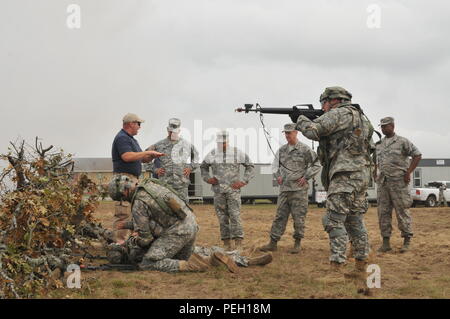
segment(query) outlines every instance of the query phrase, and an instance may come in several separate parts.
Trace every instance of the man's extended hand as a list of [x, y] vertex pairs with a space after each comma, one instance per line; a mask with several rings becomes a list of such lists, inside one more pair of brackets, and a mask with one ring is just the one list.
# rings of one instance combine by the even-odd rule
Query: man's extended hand
[[162, 157], [160, 156], [165, 156], [166, 154], [151, 150], [147, 150], [149, 151], [144, 151], [145, 156], [144, 157], [142, 161], [145, 163], [147, 163], [151, 161], [155, 158]]
[[183, 174], [186, 178], [190, 178], [189, 177], [192, 171], [190, 168], [184, 168], [183, 173]]
[[240, 181], [238, 181], [234, 183], [230, 186], [234, 189], [239, 189], [245, 186], [246, 184], [247, 183]]
[[215, 185], [219, 183], [218, 182], [217, 178], [213, 177], [211, 179], [210, 177], [207, 181], [208, 185], [209, 184]]
[[164, 168], [158, 168], [156, 171], [156, 173], [158, 176], [159, 177], [165, 175], [166, 171]]
[[165, 156], [166, 154], [154, 151], [148, 150], [150, 151], [136, 152], [126, 152], [121, 155], [121, 159], [126, 162], [143, 161], [141, 162], [147, 163], [151, 161], [153, 159], [158, 157]]
[[156, 158], [167, 155], [164, 153], [159, 152], [151, 150], [147, 151], [145, 151], [152, 159]]
[[302, 187], [306, 185], [309, 182], [303, 177], [300, 178], [296, 181], [298, 186]]

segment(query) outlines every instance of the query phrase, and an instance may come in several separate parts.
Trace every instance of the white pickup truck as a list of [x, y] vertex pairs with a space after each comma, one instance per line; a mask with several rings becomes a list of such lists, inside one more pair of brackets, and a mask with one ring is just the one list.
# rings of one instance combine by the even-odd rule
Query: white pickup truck
[[450, 181], [433, 181], [435, 182], [430, 182], [423, 188], [412, 188], [410, 193], [413, 200], [413, 207], [420, 203], [424, 204], [428, 207], [434, 207], [438, 204], [439, 194], [439, 186], [441, 183], [445, 184], [447, 188], [444, 192], [445, 197], [447, 201], [450, 199]]

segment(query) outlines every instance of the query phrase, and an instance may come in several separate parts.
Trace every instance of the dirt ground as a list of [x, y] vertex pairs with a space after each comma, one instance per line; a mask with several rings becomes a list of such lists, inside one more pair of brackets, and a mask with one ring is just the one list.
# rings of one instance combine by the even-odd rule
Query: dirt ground
[[[394, 229], [392, 240], [393, 252], [382, 254], [375, 252], [381, 243], [377, 221], [376, 208], [370, 208], [365, 219], [369, 234], [372, 253], [370, 263], [379, 265], [381, 270], [381, 288], [372, 290], [372, 295], [367, 296], [357, 292], [357, 286], [353, 281], [329, 276], [329, 258], [328, 237], [321, 227], [321, 218], [325, 209], [310, 206], [307, 217], [305, 237], [302, 243], [302, 252], [296, 256], [287, 252], [293, 242], [293, 227], [290, 219], [285, 234], [279, 243], [279, 250], [273, 254], [274, 259], [272, 263], [263, 267], [240, 268], [239, 274], [233, 274], [222, 268], [215, 268], [206, 273], [180, 273], [172, 274], [149, 271], [135, 272], [99, 271], [82, 273], [81, 289], [58, 289], [46, 297], [53, 298], [302, 298], [450, 298], [450, 208], [411, 208], [415, 235], [412, 241], [412, 251], [403, 254], [399, 252], [402, 242], [394, 217]], [[259, 204], [255, 205], [243, 205], [241, 213], [245, 234], [244, 248], [250, 253], [268, 241], [270, 228], [277, 206], [270, 204]], [[197, 240], [199, 245], [220, 245], [218, 222], [212, 205], [193, 205], [200, 228]], [[95, 216], [107, 227], [111, 227], [113, 216], [113, 206], [111, 202], [103, 202]], [[353, 262], [348, 262], [346, 269], [353, 269]]]

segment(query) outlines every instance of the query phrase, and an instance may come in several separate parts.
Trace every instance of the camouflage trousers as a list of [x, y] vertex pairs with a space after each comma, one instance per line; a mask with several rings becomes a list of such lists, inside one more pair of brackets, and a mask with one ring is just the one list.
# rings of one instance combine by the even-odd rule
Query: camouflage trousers
[[270, 236], [272, 240], [276, 241], [280, 240], [285, 231], [289, 216], [292, 215], [294, 226], [294, 232], [293, 237], [296, 239], [300, 239], [304, 237], [305, 220], [308, 206], [308, 193], [306, 188], [305, 190], [280, 192], [278, 199], [278, 204], [276, 216], [272, 224]]
[[119, 201], [115, 202], [115, 211], [114, 213], [115, 221], [113, 222], [114, 236], [115, 241], [125, 241], [127, 238], [129, 234], [129, 230], [125, 229], [122, 229], [118, 230], [117, 227], [117, 223], [121, 222], [126, 221], [130, 218], [131, 212], [131, 210], [130, 203], [123, 201]]
[[445, 196], [443, 192], [440, 192], [439, 195], [438, 206], [440, 206], [447, 207], [448, 205], [447, 206], [447, 201]]
[[238, 250], [229, 251], [225, 251], [223, 248], [215, 246], [209, 247], [199, 246], [195, 246], [194, 251], [197, 254], [204, 257], [210, 257], [213, 253], [218, 252], [225, 254], [232, 258], [233, 260], [238, 266], [243, 267], [248, 267], [248, 258], [239, 254]]
[[379, 183], [377, 189], [378, 211], [379, 225], [382, 238], [383, 237], [391, 237], [392, 229], [392, 210], [395, 208], [398, 225], [402, 237], [409, 237], [413, 236], [412, 229], [412, 219], [408, 209], [412, 203], [412, 199], [409, 192], [408, 186], [403, 179], [391, 180], [385, 179]]
[[241, 223], [240, 213], [241, 203], [241, 197], [239, 191], [235, 191], [228, 193], [215, 193], [214, 198], [214, 205], [217, 217], [219, 222], [221, 238], [222, 240], [229, 239], [243, 238], [244, 236], [243, 229]]
[[[166, 230], [155, 240], [152, 243], [146, 252], [142, 255], [142, 260], [139, 264], [140, 269], [147, 270], [155, 270], [165, 272], [175, 272], [179, 271], [179, 260], [188, 260], [194, 250], [196, 235], [199, 229], [194, 217], [189, 214], [184, 220], [177, 223]], [[136, 258], [139, 254], [139, 248], [137, 251], [133, 252], [131, 258]]]
[[330, 261], [341, 263], [346, 262], [346, 254], [347, 244], [350, 239], [352, 245], [355, 259], [364, 260], [368, 259], [369, 249], [369, 243], [368, 234], [364, 222], [364, 215], [367, 211], [368, 207], [367, 197], [366, 193], [368, 185], [368, 176], [363, 172], [344, 172], [336, 173], [332, 178], [327, 193], [327, 201], [326, 203], [327, 211], [322, 220], [325, 231], [329, 234], [330, 244]]

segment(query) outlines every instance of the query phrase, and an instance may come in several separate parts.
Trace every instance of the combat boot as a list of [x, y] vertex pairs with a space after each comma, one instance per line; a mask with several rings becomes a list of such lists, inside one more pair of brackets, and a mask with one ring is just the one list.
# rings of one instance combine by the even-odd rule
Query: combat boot
[[390, 245], [390, 237], [383, 237], [383, 242], [382, 246], [378, 249], [378, 252], [387, 252], [392, 250], [391, 246]]
[[265, 251], [263, 252], [270, 251], [277, 251], [277, 241], [274, 241], [272, 238], [269, 243], [266, 245], [259, 248], [260, 251]]
[[262, 266], [270, 263], [273, 259], [273, 257], [271, 253], [267, 253], [260, 256], [251, 258], [248, 259], [248, 265], [251, 266], [259, 265]]
[[232, 250], [231, 243], [231, 239], [224, 239], [223, 242], [224, 248], [226, 251], [230, 251]]
[[216, 267], [221, 265], [221, 264], [225, 265], [228, 270], [233, 273], [237, 273], [239, 270], [238, 266], [236, 264], [232, 258], [227, 255], [220, 252], [214, 252], [211, 257], [210, 260], [211, 265], [215, 266]]
[[243, 239], [241, 238], [237, 238], [233, 241], [235, 241], [235, 249], [240, 250], [242, 249], [242, 243]]
[[301, 239], [296, 239], [294, 245], [294, 247], [289, 250], [289, 253], [294, 254], [298, 254], [300, 252], [301, 246]]
[[355, 269], [352, 271], [344, 274], [345, 278], [351, 279], [355, 279], [364, 280], [366, 277], [366, 272], [367, 262], [368, 261], [364, 260], [355, 259]]
[[400, 250], [401, 253], [407, 252], [409, 249], [411, 238], [412, 237], [404, 237], [404, 241], [403, 246]]
[[203, 272], [207, 271], [210, 267], [210, 265], [200, 256], [196, 254], [192, 254], [188, 261], [183, 260], [179, 261], [179, 271], [182, 272]]

